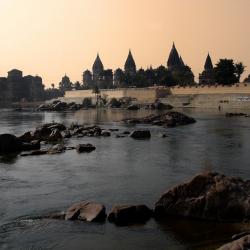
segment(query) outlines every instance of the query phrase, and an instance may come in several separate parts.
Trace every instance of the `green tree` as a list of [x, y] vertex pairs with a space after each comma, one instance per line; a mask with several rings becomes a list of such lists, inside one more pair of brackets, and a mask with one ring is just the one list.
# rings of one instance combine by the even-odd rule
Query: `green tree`
[[244, 73], [246, 67], [244, 66], [242, 62], [238, 62], [240, 63], [236, 63], [235, 66], [235, 71], [238, 83], [239, 82], [240, 82], [241, 75]]
[[93, 91], [94, 95], [95, 93], [96, 105], [98, 105], [99, 99], [100, 90], [97, 84], [94, 86], [92, 93]]
[[235, 83], [238, 81], [236, 73], [236, 68], [233, 60], [231, 59], [220, 59], [215, 68], [215, 79], [217, 83], [222, 84], [230, 85]]

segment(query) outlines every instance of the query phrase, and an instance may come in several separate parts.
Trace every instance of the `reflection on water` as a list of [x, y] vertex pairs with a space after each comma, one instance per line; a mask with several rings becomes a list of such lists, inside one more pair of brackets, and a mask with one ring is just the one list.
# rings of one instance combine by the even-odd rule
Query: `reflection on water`
[[[142, 226], [126, 227], [117, 227], [108, 223], [102, 225], [59, 221], [41, 220], [34, 220], [28, 219], [55, 211], [62, 211], [75, 202], [87, 199], [104, 203], [108, 211], [115, 203], [129, 204], [142, 203], [152, 207], [162, 193], [167, 189], [190, 178], [195, 174], [205, 170], [213, 170], [250, 179], [249, 158], [250, 144], [250, 129], [249, 118], [225, 118], [223, 114], [206, 111], [194, 110], [185, 110], [185, 113], [195, 117], [198, 122], [189, 126], [167, 129], [161, 127], [137, 125], [141, 128], [150, 128], [153, 137], [147, 141], [139, 141], [128, 138], [117, 139], [114, 134], [128, 130], [133, 130], [134, 126], [126, 126], [118, 122], [124, 118], [149, 115], [150, 111], [91, 110], [81, 111], [74, 113], [58, 113], [10, 112], [6, 110], [0, 110], [0, 133], [13, 133], [19, 135], [44, 123], [54, 121], [69, 124], [74, 123], [99, 124], [105, 128], [118, 128], [120, 132], [116, 132], [109, 138], [75, 138], [68, 141], [68, 145], [75, 145], [81, 143], [92, 143], [98, 148], [90, 154], [78, 154], [74, 151], [69, 151], [61, 155], [49, 155], [29, 157], [25, 158], [8, 156], [0, 158], [0, 249], [179, 249], [214, 249], [229, 239], [234, 234], [248, 229], [248, 225], [230, 224], [219, 224], [196, 221], [174, 220], [168, 220], [160, 223], [153, 220]], [[160, 133], [166, 133], [168, 138], [159, 138]]]

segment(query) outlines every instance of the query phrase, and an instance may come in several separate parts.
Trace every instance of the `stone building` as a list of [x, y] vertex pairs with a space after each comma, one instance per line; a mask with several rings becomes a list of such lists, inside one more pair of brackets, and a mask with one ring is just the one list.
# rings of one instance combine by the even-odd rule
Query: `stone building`
[[213, 64], [209, 53], [208, 54], [204, 65], [204, 69], [203, 71], [199, 76], [199, 84], [214, 84], [215, 82], [215, 76]]
[[92, 89], [97, 86], [101, 89], [112, 88], [113, 86], [113, 71], [110, 69], [105, 70], [102, 62], [98, 53], [96, 58], [92, 67], [92, 72], [88, 70], [84, 71], [83, 74], [83, 84], [85, 88], [90, 88]]
[[9, 71], [7, 77], [1, 77], [0, 80], [0, 104], [6, 103], [26, 101], [40, 101], [44, 99], [44, 86], [42, 82], [42, 78], [38, 76], [24, 76], [23, 78], [23, 74], [22, 71], [16, 69], [12, 69], [14, 70]]

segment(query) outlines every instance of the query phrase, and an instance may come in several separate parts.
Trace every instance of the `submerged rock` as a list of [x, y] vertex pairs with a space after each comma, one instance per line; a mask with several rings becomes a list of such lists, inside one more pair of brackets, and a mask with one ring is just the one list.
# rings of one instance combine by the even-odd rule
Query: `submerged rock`
[[105, 206], [103, 204], [85, 201], [78, 203], [72, 205], [67, 211], [65, 216], [65, 220], [78, 220], [90, 222], [101, 222], [105, 220], [106, 218]]
[[108, 216], [109, 221], [118, 225], [124, 225], [136, 223], [144, 223], [150, 219], [152, 215], [152, 210], [151, 210], [145, 205], [121, 205], [119, 206], [114, 206]]
[[101, 136], [106, 137], [110, 137], [111, 136], [111, 132], [109, 131], [105, 131], [107, 130], [101, 132]]
[[226, 113], [226, 115], [224, 116], [229, 117], [240, 117], [241, 116], [248, 117], [248, 115], [244, 113]]
[[93, 151], [97, 148], [91, 144], [78, 144], [80, 145], [76, 146], [76, 151], [77, 149], [78, 153], [82, 153], [86, 152], [88, 153]]
[[174, 187], [161, 196], [155, 205], [155, 216], [159, 218], [166, 216], [175, 216], [199, 219], [208, 220], [212, 220], [224, 222], [241, 222], [250, 218], [250, 181], [244, 181], [240, 178], [229, 177], [216, 173], [204, 173], [194, 177], [191, 181]]
[[248, 236], [245, 236], [239, 239], [227, 244], [223, 246], [216, 250], [249, 250], [250, 248], [250, 235], [246, 235]]
[[135, 130], [137, 131], [133, 131], [130, 135], [130, 137], [134, 138], [135, 139], [149, 139], [151, 136], [151, 134], [149, 130]]

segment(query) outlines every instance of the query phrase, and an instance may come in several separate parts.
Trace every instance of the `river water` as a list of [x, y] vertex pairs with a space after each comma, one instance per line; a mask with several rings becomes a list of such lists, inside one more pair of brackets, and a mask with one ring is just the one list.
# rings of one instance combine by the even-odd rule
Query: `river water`
[[[214, 249], [224, 243], [234, 234], [248, 229], [248, 225], [232, 224], [222, 224], [183, 220], [170, 220], [159, 222], [152, 220], [145, 224], [128, 227], [118, 227], [109, 223], [100, 224], [79, 222], [57, 221], [34, 218], [58, 211], [64, 210], [73, 203], [84, 200], [89, 200], [104, 203], [108, 211], [115, 204], [145, 204], [152, 207], [162, 193], [172, 186], [188, 180], [194, 175], [204, 171], [211, 170], [250, 179], [249, 155], [250, 151], [250, 118], [226, 118], [223, 113], [218, 113], [213, 111], [191, 110], [184, 110], [185, 113], [197, 119], [197, 123], [182, 127], [165, 129], [160, 127], [140, 125], [136, 127], [151, 129], [152, 138], [146, 141], [136, 140], [129, 138], [115, 138], [115, 133], [109, 138], [80, 138], [70, 139], [66, 144], [73, 145], [81, 143], [91, 143], [95, 145], [97, 150], [89, 154], [78, 154], [72, 150], [60, 155], [50, 155], [26, 157], [5, 157], [0, 159], [0, 249], [61, 249], [116, 249]], [[20, 136], [24, 131], [31, 130], [46, 122], [62, 122], [68, 125], [72, 123], [97, 124], [104, 128], [117, 128], [121, 131], [136, 129], [132, 126], [126, 126], [118, 122], [121, 118], [149, 115], [149, 111], [92, 110], [73, 113], [54, 113], [12, 112], [8, 110], [0, 110], [0, 133], [13, 133]], [[159, 133], [166, 133], [168, 138], [160, 138]]]

